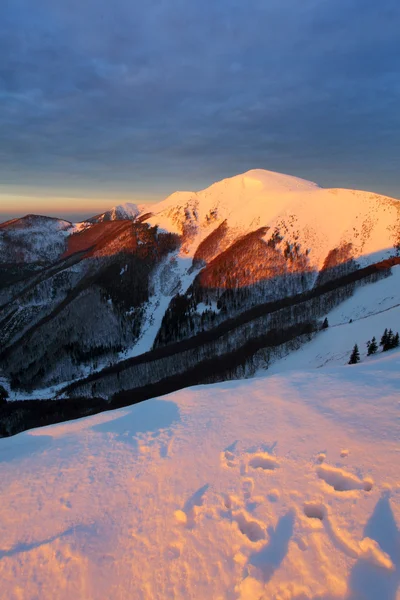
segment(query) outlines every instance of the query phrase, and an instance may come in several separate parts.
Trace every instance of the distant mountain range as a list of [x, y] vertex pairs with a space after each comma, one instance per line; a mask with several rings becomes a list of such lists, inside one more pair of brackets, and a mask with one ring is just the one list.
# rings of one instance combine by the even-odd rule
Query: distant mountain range
[[[122, 391], [159, 383], [169, 377], [186, 377], [185, 382], [198, 382], [249, 374], [260, 364], [272, 361], [276, 353], [289, 352], [291, 347], [311, 336], [328, 310], [352, 294], [355, 286], [385, 276], [397, 260], [400, 247], [400, 201], [373, 193], [341, 189], [325, 189], [302, 179], [261, 170], [254, 170], [214, 184], [199, 192], [176, 192], [161, 203], [149, 206], [126, 203], [78, 224], [33, 214], [0, 224], [0, 373], [14, 389], [33, 392], [69, 382], [65, 395], [96, 395], [107, 399]], [[203, 364], [204, 377], [190, 374]]]

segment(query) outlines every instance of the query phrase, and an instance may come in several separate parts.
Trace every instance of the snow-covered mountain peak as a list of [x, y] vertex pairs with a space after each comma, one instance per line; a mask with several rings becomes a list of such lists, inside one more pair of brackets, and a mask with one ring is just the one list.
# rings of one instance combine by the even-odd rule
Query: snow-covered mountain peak
[[260, 169], [254, 169], [241, 174], [218, 181], [206, 188], [197, 192], [189, 191], [176, 191], [163, 201], [152, 206], [152, 222], [166, 229], [181, 233], [185, 223], [190, 222], [193, 227], [194, 223], [204, 229], [228, 219], [231, 226], [246, 231], [253, 226], [255, 221], [268, 219], [279, 211], [284, 209], [288, 201], [291, 201], [296, 193], [312, 193], [321, 189], [317, 184], [295, 177]]
[[176, 191], [162, 201], [153, 205], [127, 203], [116, 206], [108, 211], [89, 220], [90, 224], [101, 221], [128, 219], [134, 220], [140, 215], [151, 225], [157, 225], [159, 229], [184, 236], [184, 256], [194, 255], [199, 244], [214, 230], [224, 222], [229, 230], [229, 237], [231, 241], [260, 227], [267, 227], [271, 233], [277, 229], [289, 244], [299, 243], [304, 251], [308, 250], [312, 265], [320, 269], [329, 251], [344, 244], [353, 243], [356, 256], [387, 248], [389, 226], [390, 247], [395, 244], [399, 204], [390, 199], [368, 192], [340, 189], [325, 189], [313, 182], [293, 176], [262, 169], [254, 169], [219, 181], [200, 191]]
[[291, 245], [297, 244], [303, 252], [308, 252], [310, 266], [320, 269], [331, 250], [352, 244], [352, 257], [359, 257], [393, 248], [399, 237], [400, 216], [399, 203], [379, 195], [366, 192], [342, 189], [325, 189], [312, 182], [297, 177], [260, 169], [255, 169], [214, 183], [209, 187], [197, 192], [176, 192], [160, 203], [152, 206], [152, 217], [147, 221], [165, 230], [185, 235], [185, 256], [193, 254], [199, 244], [215, 229], [225, 221], [230, 241], [262, 227], [267, 227], [270, 237], [274, 231], [279, 231], [285, 242]]
[[308, 191], [313, 191], [320, 188], [317, 184], [297, 177], [262, 169], [253, 169], [243, 173], [223, 180], [213, 185], [223, 184], [228, 187], [237, 188], [246, 188], [254, 192], [285, 192]]
[[127, 202], [122, 204], [114, 206], [109, 210], [101, 214], [95, 216], [91, 218], [86, 221], [88, 223], [97, 223], [106, 221], [125, 220], [135, 220], [141, 211], [139, 207], [133, 203]]
[[133, 203], [129, 202], [127, 202], [116, 206], [111, 209], [112, 212], [116, 214], [124, 214], [129, 218], [136, 218], [139, 213], [139, 209], [137, 205]]

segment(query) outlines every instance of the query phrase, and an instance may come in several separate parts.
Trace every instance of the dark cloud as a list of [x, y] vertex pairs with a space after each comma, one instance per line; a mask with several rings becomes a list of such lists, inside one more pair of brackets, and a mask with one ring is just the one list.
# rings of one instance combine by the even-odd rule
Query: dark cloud
[[84, 0], [4, 0], [0, 4], [0, 181], [9, 184], [38, 184], [41, 180], [56, 186], [71, 187], [108, 185], [126, 189], [164, 191], [180, 187], [208, 185], [212, 180], [257, 166], [300, 175], [327, 185], [349, 185], [400, 195], [399, 175], [400, 93], [400, 6], [397, 0], [271, 0], [223, 0], [216, 2], [177, 0]]

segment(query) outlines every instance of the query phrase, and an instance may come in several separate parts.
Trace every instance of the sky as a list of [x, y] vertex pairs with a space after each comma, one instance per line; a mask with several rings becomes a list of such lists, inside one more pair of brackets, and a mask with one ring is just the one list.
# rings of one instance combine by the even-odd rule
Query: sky
[[181, 189], [199, 190], [223, 178], [258, 167], [303, 177], [326, 187], [352, 187], [400, 197], [400, 3], [396, 0], [295, 0], [133, 0], [1, 0], [0, 5], [0, 221], [30, 212], [74, 218], [91, 215], [124, 201], [153, 202]]

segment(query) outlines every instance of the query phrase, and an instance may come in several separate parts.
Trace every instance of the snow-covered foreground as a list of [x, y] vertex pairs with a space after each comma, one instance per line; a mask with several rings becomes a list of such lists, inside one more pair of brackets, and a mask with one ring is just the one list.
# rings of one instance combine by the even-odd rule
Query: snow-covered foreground
[[33, 431], [0, 441], [1, 476], [0, 481], [0, 561], [1, 599], [197, 599], [309, 599], [395, 600], [400, 598], [400, 354], [393, 351], [360, 365], [308, 371], [189, 389], [125, 409]]

